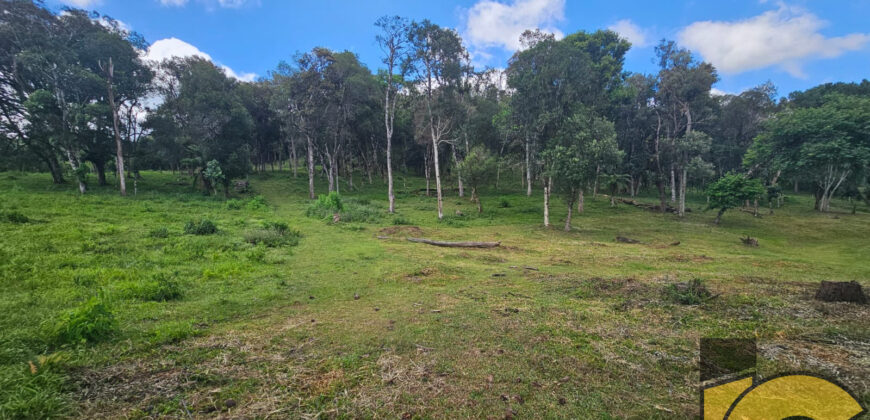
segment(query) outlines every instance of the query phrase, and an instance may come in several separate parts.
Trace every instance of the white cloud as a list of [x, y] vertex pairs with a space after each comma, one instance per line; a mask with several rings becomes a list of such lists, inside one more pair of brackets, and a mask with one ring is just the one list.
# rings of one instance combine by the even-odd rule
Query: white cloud
[[646, 33], [648, 32], [628, 19], [624, 19], [616, 22], [607, 28], [617, 33], [623, 38], [629, 41], [634, 47], [642, 47], [650, 45], [649, 38]]
[[521, 49], [519, 38], [526, 29], [538, 29], [555, 34], [560, 39], [564, 34], [553, 25], [564, 20], [565, 0], [516, 0], [508, 4], [490, 0], [481, 0], [472, 6], [467, 13], [464, 37], [471, 46], [476, 48], [499, 47], [512, 51]]
[[835, 58], [848, 51], [861, 50], [870, 40], [870, 34], [862, 33], [855, 33], [839, 37], [826, 37], [818, 31], [828, 24], [813, 14], [801, 9], [780, 4], [779, 8], [748, 19], [730, 22], [720, 21], [706, 21], [696, 22], [683, 29], [678, 36], [680, 43], [698, 53], [724, 73], [735, 73], [772, 66], [777, 66], [795, 77], [802, 78], [806, 77], [802, 69], [803, 62], [816, 58]]
[[[173, 37], [155, 41], [148, 49], [144, 57], [147, 60], [159, 62], [174, 57], [184, 57], [197, 56], [214, 62], [211, 56], [192, 45], [179, 39]], [[228, 66], [216, 63], [228, 76], [243, 81], [249, 82], [255, 80], [257, 76], [255, 73], [237, 73]]]
[[85, 9], [99, 4], [103, 1], [100, 0], [60, 0], [61, 3], [68, 6]]
[[[239, 8], [249, 4], [259, 4], [259, 0], [199, 0], [199, 2], [205, 4], [206, 8], [211, 8], [214, 4], [222, 8]], [[179, 7], [184, 6], [189, 3], [189, 0], [158, 0], [163, 6], [174, 7]], [[87, 0], [71, 0], [74, 1], [89, 1]]]
[[713, 96], [721, 96], [730, 95], [730, 93], [724, 91], [716, 88], [714, 87], [712, 87], [710, 91], [710, 95]]

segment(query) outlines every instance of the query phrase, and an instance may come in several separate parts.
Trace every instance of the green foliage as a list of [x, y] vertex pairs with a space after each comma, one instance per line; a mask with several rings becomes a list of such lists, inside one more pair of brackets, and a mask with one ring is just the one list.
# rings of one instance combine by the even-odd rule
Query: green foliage
[[208, 162], [206, 167], [203, 172], [203, 176], [213, 187], [226, 181], [226, 178], [222, 170], [218, 161], [213, 159]]
[[684, 305], [697, 305], [705, 302], [713, 296], [706, 287], [701, 279], [696, 278], [686, 283], [676, 283], [670, 284], [665, 287], [665, 297], [672, 302]]
[[317, 200], [310, 204], [305, 214], [309, 217], [327, 220], [331, 221], [336, 213], [339, 215], [341, 222], [350, 223], [375, 223], [381, 220], [384, 215], [384, 210], [372, 204], [370, 200], [353, 198], [344, 200], [337, 192], [332, 192], [326, 195], [319, 195]]
[[177, 321], [173, 322], [168, 322], [160, 325], [152, 331], [151, 344], [161, 344], [176, 343], [192, 336], [196, 335], [197, 332], [191, 322], [183, 321]]
[[174, 275], [170, 275], [163, 273], [157, 273], [152, 276], [150, 280], [136, 284], [128, 288], [126, 295], [129, 297], [136, 298], [145, 301], [163, 302], [183, 298], [183, 288]]
[[228, 210], [238, 210], [242, 209], [245, 205], [245, 203], [243, 200], [235, 199], [228, 199], [224, 204], [224, 208]]
[[723, 212], [729, 209], [737, 207], [747, 200], [753, 200], [761, 197], [766, 191], [759, 180], [749, 178], [742, 174], [728, 173], [718, 180], [710, 184], [707, 188], [706, 193], [709, 198], [709, 208], [721, 210], [716, 219], [717, 224]]
[[191, 220], [186, 223], [184, 227], [184, 233], [192, 235], [209, 235], [217, 233], [218, 230], [215, 224], [211, 220], [207, 219], [200, 219], [196, 220]]
[[38, 360], [28, 363], [21, 363], [0, 369], [0, 419], [37, 419], [62, 417], [69, 414], [71, 402], [66, 393], [70, 388], [67, 384], [67, 376], [49, 364], [43, 365]]
[[302, 235], [299, 231], [291, 229], [286, 223], [280, 222], [265, 222], [262, 228], [246, 231], [244, 235], [244, 241], [256, 245], [263, 245], [271, 248], [283, 246], [297, 246]]
[[19, 224], [29, 223], [30, 219], [22, 213], [18, 211], [11, 211], [0, 214], [0, 219], [1, 219], [10, 223]]
[[510, 208], [511, 204], [507, 197], [499, 197], [498, 203], [498, 207], [501, 208]]
[[261, 195], [257, 195], [249, 200], [245, 205], [245, 208], [249, 210], [258, 210], [263, 209], [268, 207], [265, 198]]
[[392, 220], [392, 224], [397, 226], [400, 225], [411, 225], [410, 221], [403, 217], [398, 215], [395, 215]]
[[76, 308], [68, 312], [60, 318], [54, 329], [52, 342], [56, 345], [73, 344], [88, 342], [94, 342], [106, 339], [117, 330], [117, 322], [112, 308], [103, 296], [93, 296]]

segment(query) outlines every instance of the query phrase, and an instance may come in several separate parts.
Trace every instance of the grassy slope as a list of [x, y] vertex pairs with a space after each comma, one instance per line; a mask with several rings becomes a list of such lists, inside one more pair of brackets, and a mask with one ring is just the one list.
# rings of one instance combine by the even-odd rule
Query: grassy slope
[[[711, 226], [712, 213], [693, 212], [684, 221], [626, 206], [610, 207], [606, 199], [589, 200], [572, 233], [540, 227], [540, 195], [528, 198], [518, 192], [484, 194], [484, 216], [476, 216], [473, 204], [452, 195], [445, 200], [445, 215], [460, 209], [467, 215], [436, 222], [433, 199], [410, 192], [422, 186], [418, 178], [399, 183], [398, 215], [433, 239], [501, 240], [503, 247], [484, 251], [438, 248], [402, 241], [411, 229], [382, 233], [394, 218], [386, 216], [377, 224], [331, 224], [306, 217], [306, 181], [284, 173], [254, 176], [253, 189], [270, 203], [267, 209], [226, 210], [222, 200], [196, 194], [170, 174], [146, 173], [136, 197], [120, 198], [108, 187], [79, 198], [72, 187], [53, 188], [45, 175], [0, 174], [0, 211], [18, 210], [35, 220], [27, 224], [0, 223], [0, 358], [2, 383], [20, 390], [0, 398], [0, 416], [73, 412], [80, 416], [215, 415], [220, 412], [259, 417], [296, 417], [304, 414], [334, 416], [502, 417], [509, 409], [524, 417], [546, 410], [553, 417], [670, 418], [697, 415], [697, 339], [702, 336], [756, 336], [762, 340], [762, 373], [801, 369], [833, 374], [870, 403], [870, 332], [868, 307], [848, 304], [823, 304], [812, 301], [813, 286], [821, 279], [866, 281], [870, 276], [870, 214], [832, 216], [813, 212], [808, 197], [789, 197], [785, 207], [760, 219], [735, 211], [727, 212], [720, 227]], [[58, 316], [101, 290], [115, 308], [121, 329], [105, 342], [57, 349], [45, 345]], [[256, 249], [242, 240], [243, 233], [265, 221], [285, 221], [305, 235], [297, 248]], [[661, 297], [665, 283], [703, 277], [719, 297], [701, 306], [677, 306]], [[157, 272], [176, 273], [186, 293], [181, 300], [148, 303], [128, 292]], [[214, 219], [221, 233], [202, 237], [181, 234], [185, 221], [199, 217]], [[375, 184], [349, 194], [385, 209], [383, 186]], [[47, 352], [59, 352], [57, 365], [30, 375], [27, 361]], [[745, 248], [737, 238], [747, 233], [759, 238], [760, 248]], [[554, 225], [561, 227], [565, 209], [554, 199]], [[643, 240], [639, 245], [615, 244], [616, 234]], [[161, 226], [169, 229], [168, 238], [151, 238], [148, 232]], [[497, 207], [503, 196], [511, 207]]]

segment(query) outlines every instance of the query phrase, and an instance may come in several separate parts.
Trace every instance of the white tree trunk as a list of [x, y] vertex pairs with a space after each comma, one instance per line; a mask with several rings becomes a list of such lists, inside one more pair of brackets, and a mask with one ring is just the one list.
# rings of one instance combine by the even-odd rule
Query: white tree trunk
[[525, 147], [525, 156], [526, 182], [527, 191], [526, 193], [528, 197], [532, 195], [531, 175], [530, 148], [530, 142], [528, 136], [526, 136]]
[[309, 189], [309, 199], [315, 199], [314, 178], [314, 148], [313, 141], [310, 135], [306, 135], [307, 141], [307, 154]]
[[550, 224], [549, 217], [549, 207], [550, 191], [552, 184], [552, 180], [550, 177], [548, 180], [548, 184], [544, 186], [544, 226], [548, 228]]

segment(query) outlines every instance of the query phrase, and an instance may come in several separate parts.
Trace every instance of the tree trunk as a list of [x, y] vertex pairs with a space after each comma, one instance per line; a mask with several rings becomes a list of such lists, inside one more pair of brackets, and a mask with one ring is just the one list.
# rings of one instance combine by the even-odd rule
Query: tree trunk
[[[395, 203], [394, 186], [392, 170], [391, 151], [391, 135], [392, 133], [388, 131], [387, 137], [386, 154], [386, 159], [388, 187], [389, 213], [395, 213]], [[371, 171], [369, 170], [368, 174], [370, 183], [372, 182], [371, 177]]]
[[472, 200], [474, 200], [477, 204], [478, 213], [482, 215], [482, 203], [475, 187], [472, 187]]
[[552, 184], [552, 179], [548, 177], [548, 184], [544, 186], [544, 226], [548, 228], [550, 224], [549, 221], [549, 206], [550, 192], [550, 188]]
[[98, 183], [99, 186], [103, 186], [107, 185], [106, 177], [105, 172], [105, 162], [93, 162], [95, 168], [97, 173]]
[[116, 146], [116, 155], [117, 169], [120, 186], [120, 193], [122, 196], [126, 196], [126, 184], [124, 168], [123, 146], [122, 145], [120, 133], [118, 110], [115, 104], [112, 84], [113, 82], [113, 62], [110, 56], [108, 63], [107, 70], [107, 82], [108, 100], [112, 113], [114, 134]]
[[313, 141], [310, 135], [306, 135], [307, 141], [307, 161], [308, 167], [309, 189], [309, 199], [315, 199], [314, 178], [314, 148]]
[[456, 169], [458, 185], [459, 198], [464, 197], [464, 190], [462, 178], [456, 151], [455, 145], [451, 144], [452, 155]]
[[578, 196], [577, 209], [578, 213], [583, 213], [585, 209], [585, 202], [584, 191], [582, 188], [579, 192]]
[[573, 207], [573, 203], [570, 203], [568, 206], [566, 221], [564, 229], [565, 232], [570, 232], [571, 230], [571, 222]]
[[532, 194], [531, 175], [531, 166], [530, 162], [531, 158], [530, 145], [530, 141], [527, 134], [525, 145], [525, 151], [526, 181], [526, 185], [527, 189], [526, 193], [529, 198]]
[[670, 201], [673, 203], [676, 202], [677, 198], [676, 193], [676, 184], [675, 169], [673, 165], [672, 164], [670, 171], [670, 189], [671, 197]]
[[429, 155], [430, 153], [427, 146], [427, 150], [424, 157], [424, 170], [426, 181], [426, 196], [429, 197], [430, 195], [430, 172]]
[[716, 217], [715, 216], [714, 223], [715, 225], [719, 225], [721, 220], [722, 215], [725, 213], [726, 209], [727, 208], [723, 208], [719, 210]]
[[442, 193], [440, 173], [439, 162], [439, 154], [437, 149], [438, 145], [436, 140], [434, 136], [434, 126], [432, 129], [433, 141], [432, 139], [433, 147], [433, 160], [436, 184], [437, 206], [438, 219], [440, 220], [443, 219], [443, 212]]
[[678, 213], [681, 218], [685, 215], [685, 210], [686, 206], [685, 204], [686, 198], [687, 176], [687, 168], [683, 167], [680, 174], [680, 183], [679, 206]]

